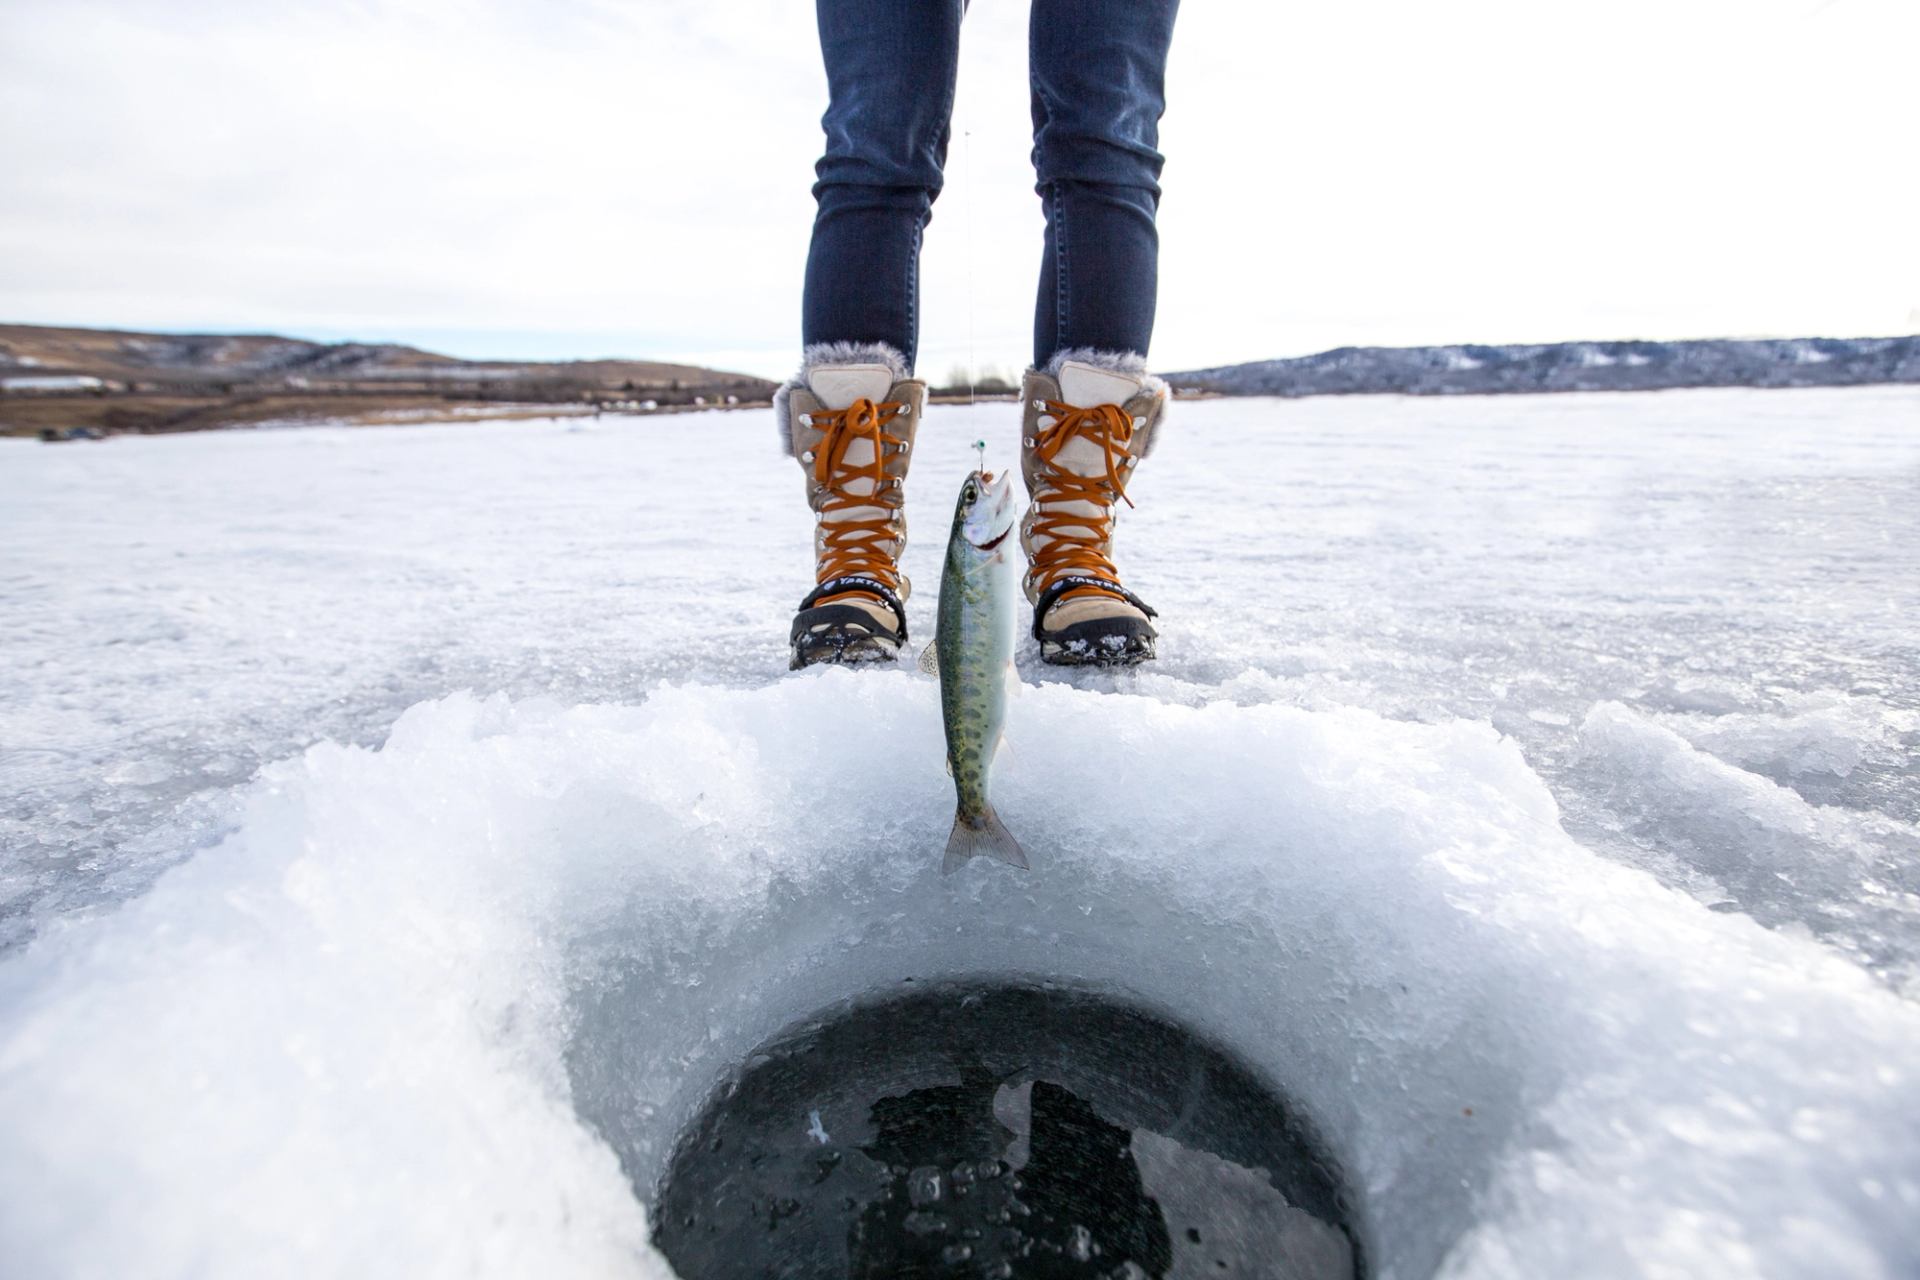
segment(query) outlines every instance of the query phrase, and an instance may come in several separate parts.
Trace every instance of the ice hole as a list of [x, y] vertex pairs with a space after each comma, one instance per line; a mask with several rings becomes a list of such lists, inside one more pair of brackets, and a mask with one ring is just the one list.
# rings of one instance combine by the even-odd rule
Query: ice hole
[[1005, 1276], [1040, 1272], [1052, 1276], [1255, 1276], [1304, 1280], [1348, 1280], [1358, 1273], [1335, 1172], [1297, 1115], [1249, 1068], [1172, 1020], [1093, 993], [1046, 985], [903, 983], [897, 993], [824, 1011], [759, 1048], [707, 1103], [678, 1141], [660, 1187], [639, 1189], [653, 1203], [654, 1241], [684, 1280], [733, 1280], [737, 1277]]

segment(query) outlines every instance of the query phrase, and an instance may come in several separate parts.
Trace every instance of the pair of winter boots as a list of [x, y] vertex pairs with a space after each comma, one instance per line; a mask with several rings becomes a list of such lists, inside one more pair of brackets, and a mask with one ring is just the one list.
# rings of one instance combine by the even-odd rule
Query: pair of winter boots
[[[1135, 467], [1151, 448], [1169, 393], [1136, 356], [1069, 350], [1023, 379], [1021, 466], [1030, 501], [1020, 532], [1028, 563], [1024, 584], [1043, 661], [1058, 665], [1128, 666], [1155, 656], [1154, 610], [1121, 584], [1113, 559], [1116, 516]], [[928, 391], [890, 347], [834, 343], [810, 350], [801, 374], [781, 388], [774, 403], [784, 445], [802, 466], [808, 503], [816, 515], [816, 585], [801, 602], [791, 628], [791, 666], [891, 661], [908, 638], [906, 608], [911, 585], [899, 567], [907, 536], [903, 489]]]

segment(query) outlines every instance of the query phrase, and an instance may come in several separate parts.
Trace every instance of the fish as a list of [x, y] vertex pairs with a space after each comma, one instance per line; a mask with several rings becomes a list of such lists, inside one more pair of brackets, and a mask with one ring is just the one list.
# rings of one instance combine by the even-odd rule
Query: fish
[[1023, 869], [1030, 866], [1022, 847], [998, 817], [988, 793], [993, 760], [1002, 741], [1013, 668], [1017, 587], [1015, 569], [1014, 511], [1012, 477], [975, 470], [963, 482], [952, 525], [939, 590], [935, 641], [922, 657], [922, 665], [935, 668], [939, 677], [948, 766], [956, 791], [956, 814], [945, 852], [942, 871], [949, 873], [976, 856], [991, 857]]

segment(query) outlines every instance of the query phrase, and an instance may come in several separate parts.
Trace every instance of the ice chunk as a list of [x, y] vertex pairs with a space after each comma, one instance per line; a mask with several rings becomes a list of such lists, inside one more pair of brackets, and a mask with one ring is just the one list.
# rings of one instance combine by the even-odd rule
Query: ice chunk
[[1795, 697], [1788, 708], [1776, 713], [1737, 713], [1714, 716], [1673, 716], [1664, 722], [1692, 744], [1738, 766], [1781, 781], [1796, 782], [1815, 774], [1845, 779], [1864, 764], [1900, 765], [1904, 760], [1903, 736], [1920, 730], [1920, 713], [1889, 708], [1873, 698], [1828, 694]]
[[[1712, 880], [1742, 909], [1765, 923], [1802, 923], [1910, 989], [1920, 977], [1920, 828], [1880, 814], [1812, 804], [1791, 789], [1697, 749], [1677, 733], [1620, 704], [1604, 702], [1589, 713], [1580, 732], [1584, 790], [1601, 800], [1626, 836]], [[1736, 731], [1733, 742], [1753, 741]]]

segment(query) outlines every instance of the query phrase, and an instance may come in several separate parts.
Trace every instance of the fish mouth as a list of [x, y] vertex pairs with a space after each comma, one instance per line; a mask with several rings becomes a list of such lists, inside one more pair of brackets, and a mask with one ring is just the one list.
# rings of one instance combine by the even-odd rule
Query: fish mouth
[[990, 552], [1000, 546], [1015, 525], [1012, 516], [1012, 479], [1011, 472], [997, 476], [990, 472], [976, 473], [985, 491], [976, 507], [976, 514], [988, 514], [988, 519], [983, 521], [969, 520], [968, 524], [985, 524], [989, 530], [996, 524], [1000, 525], [998, 531], [984, 541], [976, 540], [969, 529], [966, 540], [980, 552]]

